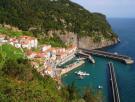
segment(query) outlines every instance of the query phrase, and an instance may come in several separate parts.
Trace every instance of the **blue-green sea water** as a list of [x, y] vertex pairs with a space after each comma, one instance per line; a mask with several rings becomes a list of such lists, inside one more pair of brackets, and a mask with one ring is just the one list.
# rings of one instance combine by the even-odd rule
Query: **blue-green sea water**
[[[99, 90], [98, 87], [98, 85], [102, 85], [103, 87], [102, 91], [105, 98], [105, 102], [112, 102], [112, 98], [109, 81], [108, 76], [108, 69], [107, 65], [108, 61], [112, 61], [114, 64], [117, 78], [119, 90], [120, 94], [121, 102], [135, 102], [135, 64], [129, 65], [124, 64], [118, 61], [113, 60], [106, 58], [94, 56], [95, 60], [96, 60], [96, 64], [92, 64], [88, 61], [86, 61], [86, 63], [80, 67], [70, 72], [62, 78], [64, 84], [71, 84], [73, 81], [81, 91], [85, 88], [83, 87], [91, 87], [91, 88]], [[135, 59], [135, 19], [118, 19], [114, 18], [112, 19], [108, 19], [108, 20], [112, 27], [115, 32], [119, 35], [121, 42], [122, 43], [117, 44], [117, 45], [106, 48], [104, 50], [112, 52], [116, 52], [130, 56], [134, 59]], [[78, 79], [74, 72], [79, 70], [84, 71], [85, 71], [91, 74], [91, 75], [86, 77], [82, 80], [78, 80]]]

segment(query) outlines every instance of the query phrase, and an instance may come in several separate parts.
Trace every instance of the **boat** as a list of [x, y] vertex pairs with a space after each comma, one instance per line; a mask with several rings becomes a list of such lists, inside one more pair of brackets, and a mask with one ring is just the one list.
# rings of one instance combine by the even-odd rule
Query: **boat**
[[74, 73], [80, 76], [89, 76], [90, 74], [85, 72], [79, 71]]
[[100, 85], [99, 84], [98, 89], [102, 89], [104, 87]]
[[116, 52], [113, 53], [116, 55], [118, 55], [118, 53]]

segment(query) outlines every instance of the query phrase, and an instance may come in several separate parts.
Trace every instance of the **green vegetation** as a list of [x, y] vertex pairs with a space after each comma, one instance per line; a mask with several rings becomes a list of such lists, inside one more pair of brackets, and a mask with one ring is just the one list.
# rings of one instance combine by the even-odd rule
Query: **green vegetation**
[[18, 37], [23, 35], [27, 35], [32, 36], [32, 33], [31, 33], [27, 31], [14, 31], [11, 29], [4, 27], [0, 27], [0, 34], [5, 34], [10, 37]]
[[[17, 56], [14, 52], [20, 53], [22, 52], [18, 49], [11, 47], [13, 46], [7, 45], [3, 45], [1, 46], [0, 55], [0, 63], [2, 63], [0, 66], [1, 66], [0, 71], [0, 102], [89, 102], [89, 101], [86, 100], [95, 100], [90, 102], [94, 102], [101, 102], [102, 98], [96, 95], [98, 95], [99, 94], [94, 95], [91, 91], [85, 92], [86, 93], [82, 96], [80, 96], [78, 91], [75, 86], [75, 84], [72, 84], [68, 86], [61, 86], [61, 89], [58, 89], [58, 85], [53, 79], [48, 76], [41, 76], [35, 69], [31, 67], [29, 60], [25, 59], [24, 59], [22, 54], [18, 55]], [[10, 49], [10, 50], [8, 49], [9, 47]]]
[[11, 25], [16, 26], [23, 30], [27, 31], [29, 30], [32, 32], [34, 32], [34, 36], [44, 38], [47, 34], [48, 31], [57, 31], [55, 30], [63, 31], [67, 31], [74, 32], [81, 36], [87, 36], [85, 35], [92, 36], [93, 32], [95, 35], [97, 32], [101, 32], [99, 34], [104, 36], [104, 38], [111, 38], [115, 36], [115, 37], [117, 36], [113, 33], [111, 28], [107, 21], [105, 16], [102, 14], [96, 13], [92, 13], [86, 10], [82, 7], [68, 0], [21, 0], [0, 0], [0, 22], [1, 24], [6, 23]]
[[0, 47], [0, 70], [1, 68], [4, 64], [7, 59], [12, 59], [10, 58], [14, 59], [18, 59], [23, 57], [24, 55], [21, 51], [20, 49], [17, 49], [10, 45], [6, 45], [8, 44], [1, 46]]
[[[42, 77], [35, 69], [31, 67], [30, 63], [26, 58], [25, 60], [21, 54], [18, 55], [13, 52], [20, 53], [22, 52], [18, 50], [20, 49], [13, 48], [12, 46], [8, 45], [3, 45], [1, 48], [0, 54], [1, 60], [2, 58], [1, 63], [3, 63], [0, 70], [0, 102], [39, 102], [62, 102], [62, 98], [61, 98], [59, 90], [57, 89], [57, 85], [55, 81], [49, 77], [48, 76]], [[6, 55], [6, 59], [5, 57], [4, 55]]]
[[66, 47], [66, 44], [65, 46], [64, 41], [63, 43], [59, 37], [52, 37], [50, 38], [39, 39], [39, 43], [42, 44], [49, 44], [53, 46], [54, 47]]

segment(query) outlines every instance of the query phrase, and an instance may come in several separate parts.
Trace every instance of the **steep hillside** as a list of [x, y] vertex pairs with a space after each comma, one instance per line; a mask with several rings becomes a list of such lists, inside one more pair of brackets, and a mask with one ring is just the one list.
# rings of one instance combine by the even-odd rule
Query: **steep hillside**
[[58, 85], [51, 77], [47, 76], [42, 76], [31, 66], [30, 61], [26, 59], [20, 49], [17, 49], [10, 45], [6, 45], [8, 44], [0, 46], [0, 102], [87, 102], [91, 101], [94, 102], [98, 102], [102, 100], [102, 96], [101, 92], [97, 93], [96, 95], [92, 93], [92, 91], [87, 89], [83, 96], [84, 97], [80, 96], [76, 88], [73, 84], [70, 86], [61, 86], [61, 89], [57, 88], [59, 87]]
[[[53, 37], [57, 38], [58, 35], [67, 34], [70, 32], [76, 34], [80, 35], [82, 37], [87, 36], [92, 37], [93, 41], [98, 42], [99, 42], [103, 39], [107, 39], [112, 40], [112, 38], [116, 38], [116, 35], [112, 32], [111, 28], [106, 19], [105, 15], [97, 13], [92, 13], [86, 10], [82, 7], [68, 0], [0, 0], [0, 23], [2, 24], [4, 23], [19, 27], [21, 29], [26, 31], [28, 30], [34, 33], [34, 36], [38, 37], [40, 39], [48, 38], [49, 37]], [[59, 33], [60, 34], [55, 34], [55, 33]]]

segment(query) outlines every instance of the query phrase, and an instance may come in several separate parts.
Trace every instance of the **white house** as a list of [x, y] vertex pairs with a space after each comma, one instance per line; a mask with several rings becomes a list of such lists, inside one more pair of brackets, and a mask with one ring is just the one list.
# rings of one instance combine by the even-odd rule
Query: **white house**
[[51, 48], [51, 45], [44, 45], [41, 50], [44, 52], [45, 51], [46, 51]]
[[20, 45], [21, 43], [22, 48], [26, 48], [29, 49], [33, 48], [37, 48], [38, 42], [36, 38], [35, 37], [25, 36], [21, 36], [18, 38]]

